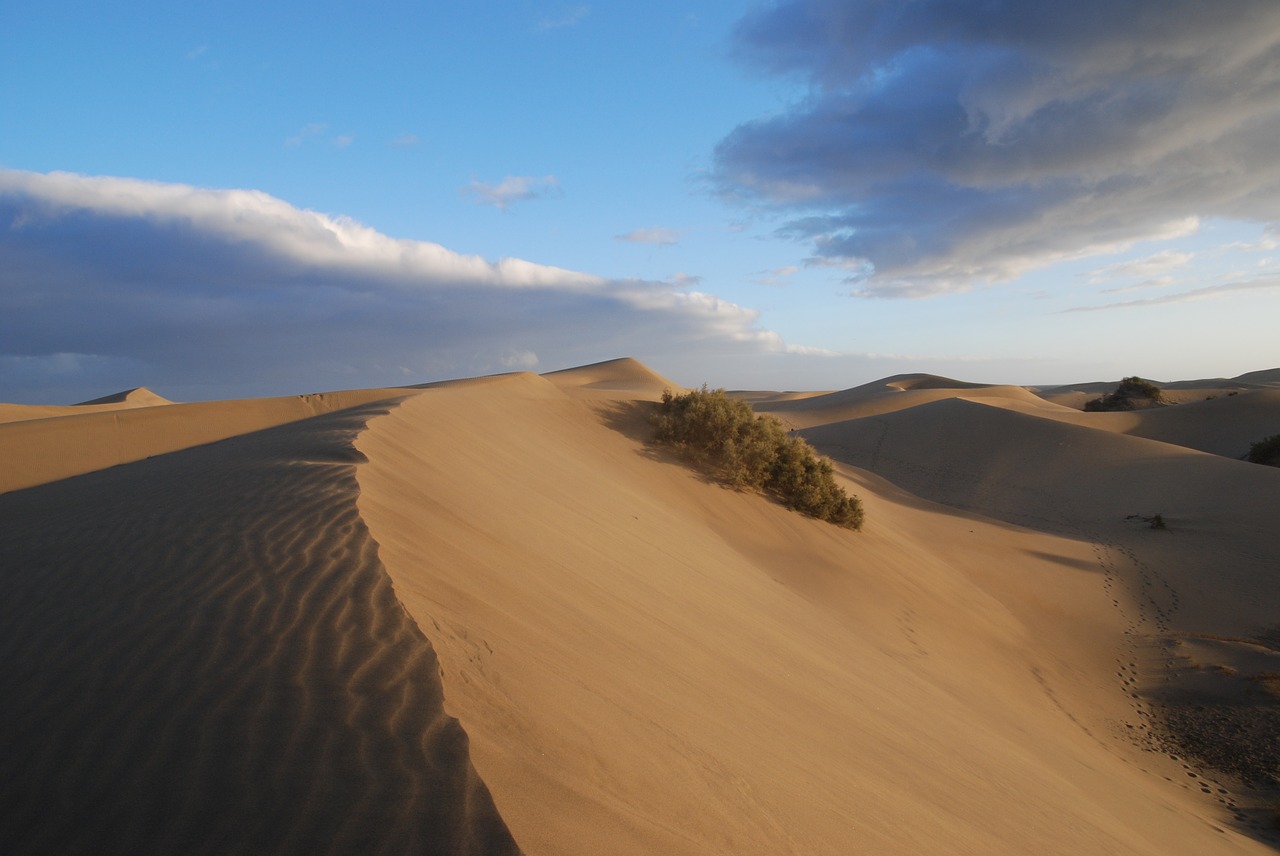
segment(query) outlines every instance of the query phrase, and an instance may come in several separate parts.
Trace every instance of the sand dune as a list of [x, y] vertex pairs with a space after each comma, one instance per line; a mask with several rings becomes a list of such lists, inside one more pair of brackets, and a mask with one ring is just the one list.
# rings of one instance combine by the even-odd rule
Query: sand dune
[[433, 651], [399, 604], [356, 509], [354, 434], [382, 407], [373, 405], [0, 496], [0, 541], [4, 558], [0, 597], [0, 756], [4, 758], [0, 851], [11, 854], [196, 853], [502, 853], [516, 849], [467, 759], [466, 734], [441, 709], [442, 692]]
[[1246, 455], [1252, 444], [1280, 432], [1280, 389], [1258, 389], [1227, 396], [1195, 401], [1178, 406], [1141, 411], [1128, 433], [1232, 458], [1240, 458]]
[[602, 397], [613, 397], [618, 393], [632, 393], [638, 398], [658, 398], [667, 388], [677, 393], [682, 392], [683, 388], [673, 383], [632, 358], [623, 358], [591, 365], [547, 373], [543, 376], [561, 389], [578, 395], [593, 394]]
[[800, 428], [903, 410], [934, 401], [960, 397], [969, 400], [995, 399], [1004, 405], [1013, 403], [1040, 410], [1050, 410], [1058, 407], [1022, 387], [1015, 386], [974, 384], [931, 375], [913, 374], [896, 376], [849, 389], [817, 396], [777, 401], [759, 400], [753, 405], [758, 412], [770, 413], [791, 427]]
[[[1119, 736], [1145, 730], [1150, 711], [1131, 696], [1138, 671], [1127, 618], [1148, 607], [1124, 591], [1119, 551], [1080, 538], [1038, 533], [949, 512], [853, 471], [870, 506], [868, 532], [856, 536], [788, 513], [767, 501], [718, 488], [644, 448], [634, 410], [624, 401], [584, 402], [555, 394], [529, 377], [510, 376], [500, 386], [436, 388], [375, 421], [358, 442], [371, 461], [360, 469], [361, 507], [402, 600], [437, 649], [445, 672], [446, 707], [469, 729], [476, 763], [519, 844], [529, 853], [1169, 852], [1250, 852], [1255, 844], [1211, 825], [1233, 798], [1166, 782], [1187, 772], [1180, 763], [1136, 749]], [[1090, 432], [1122, 444], [1146, 442]]]
[[1236, 380], [1242, 382], [1270, 386], [1280, 386], [1280, 368], [1261, 370], [1247, 373], [1237, 376]]
[[212, 402], [119, 408], [121, 402], [93, 405], [77, 405], [51, 416], [0, 424], [0, 447], [7, 461], [0, 471], [0, 493], [86, 473], [342, 409], [396, 394], [389, 390], [360, 390], [226, 402]]
[[49, 418], [62, 416], [83, 415], [95, 412], [104, 412], [172, 404], [172, 402], [144, 387], [139, 387], [105, 396], [75, 405], [20, 405], [0, 403], [0, 423], [7, 422]]
[[[771, 412], [799, 428], [897, 411], [932, 401], [955, 399], [979, 402], [1025, 414], [1083, 427], [1137, 436], [1237, 459], [1242, 458], [1253, 443], [1280, 431], [1280, 391], [1260, 386], [1244, 389], [1238, 387], [1206, 392], [1202, 387], [1185, 396], [1185, 404], [1134, 411], [1106, 412], [1083, 412], [1079, 406], [1066, 406], [1062, 395], [1044, 399], [1021, 387], [986, 386], [977, 394], [964, 387], [936, 387], [932, 395], [915, 397], [898, 396], [879, 388], [883, 382], [867, 387], [776, 407], [766, 404], [756, 407], [762, 412]], [[824, 399], [845, 402], [845, 407], [820, 408]], [[1098, 394], [1079, 394], [1092, 399]]]
[[[918, 495], [1022, 525], [1103, 542], [1120, 541], [1159, 555], [1164, 574], [1185, 577], [1184, 583], [1203, 589], [1182, 611], [1197, 610], [1196, 621], [1215, 633], [1257, 628], [1280, 615], [1280, 589], [1269, 583], [1276, 566], [1270, 533], [1280, 493], [1280, 471], [1147, 440], [1057, 422], [955, 398], [928, 404], [912, 410], [812, 429], [804, 433], [820, 450], [843, 462], [873, 470]], [[1170, 533], [1154, 533], [1125, 522], [1128, 515], [1150, 516], [1159, 513], [1169, 523]], [[1204, 568], [1215, 568], [1212, 585], [1205, 585]]]
[[[1280, 386], [1280, 368], [1247, 373], [1233, 378], [1212, 378], [1178, 381], [1150, 381], [1160, 388], [1166, 401], [1177, 404], [1183, 404], [1201, 400], [1209, 397], [1262, 388]], [[1045, 400], [1082, 410], [1087, 401], [1115, 391], [1119, 381], [1072, 384], [1041, 389], [1037, 391]]]
[[79, 407], [114, 404], [126, 407], [147, 407], [175, 403], [144, 387], [137, 387], [101, 397], [75, 405]]
[[[1123, 424], [1046, 402], [1024, 389], [908, 374], [832, 394], [754, 394], [838, 461], [838, 475], [867, 505], [867, 530], [856, 534], [793, 514], [761, 496], [723, 489], [647, 442], [646, 408], [672, 383], [631, 359], [540, 375], [517, 373], [402, 389], [96, 412], [1, 425], [0, 542], [0, 751], [6, 760], [0, 851], [19, 853], [724, 853], [1273, 853], [1256, 794], [1162, 743], [1162, 692], [1268, 666], [1273, 649], [1254, 642], [1280, 615], [1273, 528], [1280, 472], [1167, 443], [1231, 444], [1233, 424], [1261, 425], [1275, 404], [1266, 390], [1175, 408]], [[1169, 526], [1155, 531], [1142, 519], [1158, 512]]]

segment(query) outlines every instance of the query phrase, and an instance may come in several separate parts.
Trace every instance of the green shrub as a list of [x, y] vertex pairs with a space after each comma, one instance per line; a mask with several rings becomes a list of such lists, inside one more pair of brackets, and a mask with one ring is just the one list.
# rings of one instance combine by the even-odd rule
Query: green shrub
[[1092, 412], [1107, 411], [1124, 411], [1164, 405], [1168, 403], [1164, 399], [1159, 388], [1153, 384], [1136, 376], [1122, 379], [1117, 389], [1109, 394], [1086, 402], [1083, 410]]
[[1252, 444], [1246, 459], [1251, 462], [1273, 466], [1280, 467], [1280, 434], [1276, 434]]
[[819, 457], [803, 439], [789, 435], [783, 425], [771, 417], [758, 417], [745, 402], [729, 398], [722, 389], [709, 390], [705, 384], [701, 389], [677, 396], [666, 390], [652, 420], [656, 442], [674, 446], [706, 467], [716, 478], [740, 489], [757, 489], [773, 495], [788, 508], [849, 529], [860, 529], [864, 518], [861, 503], [856, 497], [849, 497], [835, 481], [833, 468], [829, 460]]

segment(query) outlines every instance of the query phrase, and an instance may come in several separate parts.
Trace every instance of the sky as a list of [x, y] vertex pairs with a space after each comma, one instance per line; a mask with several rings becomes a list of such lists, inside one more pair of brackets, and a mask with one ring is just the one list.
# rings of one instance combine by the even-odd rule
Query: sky
[[631, 355], [680, 384], [762, 389], [839, 389], [910, 371], [974, 381], [1048, 386], [1138, 375], [1158, 380], [1223, 377], [1280, 366], [1280, 5], [1272, 0], [798, 0], [682, 3], [438, 2], [47, 2], [0, 7], [0, 401], [66, 404], [141, 385], [179, 401], [408, 384], [506, 371], [546, 371]]

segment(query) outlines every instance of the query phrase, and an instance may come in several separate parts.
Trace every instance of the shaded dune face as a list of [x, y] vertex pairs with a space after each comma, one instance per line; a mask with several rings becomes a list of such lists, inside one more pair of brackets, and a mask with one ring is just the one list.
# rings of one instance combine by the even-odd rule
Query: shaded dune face
[[0, 853], [462, 854], [519, 852], [469, 759], [467, 736], [445, 712], [436, 654], [396, 598], [356, 506], [354, 435], [387, 404], [374, 404], [0, 496]]

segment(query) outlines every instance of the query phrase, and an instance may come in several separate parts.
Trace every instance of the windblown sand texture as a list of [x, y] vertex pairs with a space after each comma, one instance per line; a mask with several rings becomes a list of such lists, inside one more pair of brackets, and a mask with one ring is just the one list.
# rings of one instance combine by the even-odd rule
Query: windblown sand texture
[[[647, 446], [646, 410], [671, 383], [632, 360], [570, 370], [293, 399], [34, 415], [0, 428], [0, 643], [0, 751], [6, 762], [0, 851], [20, 853], [411, 853], [647, 854], [1048, 853], [1185, 854], [1275, 852], [1251, 797], [1234, 782], [1158, 742], [1160, 693], [1193, 680], [1265, 668], [1271, 649], [1253, 642], [1280, 623], [1274, 519], [1280, 472], [1200, 450], [1238, 446], [1241, 420], [1261, 426], [1280, 412], [1265, 379], [1225, 396], [1123, 420], [1082, 412], [1024, 390], [912, 374], [826, 395], [749, 393], [837, 461], [839, 477], [867, 506], [866, 531], [853, 534], [709, 482], [668, 451]], [[66, 453], [102, 432], [113, 437], [90, 456]], [[1139, 518], [1158, 512], [1169, 528], [1154, 531]]]
[[[383, 406], [369, 405], [0, 496], [0, 755], [4, 760], [0, 791], [0, 852], [15, 854], [515, 853], [517, 849], [467, 759], [467, 736], [445, 712], [433, 650], [397, 600], [357, 509], [352, 437]], [[78, 441], [75, 420], [51, 426]]]

